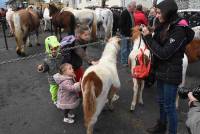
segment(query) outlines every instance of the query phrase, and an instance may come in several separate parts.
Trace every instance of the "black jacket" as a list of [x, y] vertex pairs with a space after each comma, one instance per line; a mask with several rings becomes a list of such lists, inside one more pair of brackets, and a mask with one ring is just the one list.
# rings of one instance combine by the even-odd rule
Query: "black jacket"
[[155, 58], [154, 61], [155, 65], [156, 77], [157, 80], [162, 80], [165, 82], [172, 84], [180, 84], [182, 80], [182, 63], [183, 65], [182, 59], [183, 59], [186, 46], [193, 38], [194, 37], [194, 33], [192, 30], [185, 26], [178, 26], [178, 22], [180, 21], [180, 18], [176, 20], [169, 24], [169, 27], [167, 33], [164, 40], [160, 37], [163, 31], [162, 27], [156, 29], [155, 32], [154, 36], [148, 35], [144, 37], [148, 46], [150, 50], [153, 54]]
[[130, 14], [126, 8], [121, 14], [120, 21], [120, 32], [121, 34], [127, 36], [125, 37], [130, 37], [131, 35], [131, 30], [133, 26], [132, 23], [133, 21], [130, 15]]

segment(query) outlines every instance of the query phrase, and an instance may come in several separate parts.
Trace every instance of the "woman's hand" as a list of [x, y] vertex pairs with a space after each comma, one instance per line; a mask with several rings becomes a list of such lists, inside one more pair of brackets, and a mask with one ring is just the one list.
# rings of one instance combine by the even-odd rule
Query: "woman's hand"
[[142, 32], [143, 36], [145, 36], [151, 34], [149, 30], [146, 26], [143, 26], [142, 28]]
[[189, 104], [190, 106], [191, 102], [195, 101], [199, 101], [193, 96], [192, 92], [189, 92], [188, 95], [189, 100]]
[[44, 70], [44, 66], [45, 65], [41, 64], [37, 66], [37, 71], [39, 72], [43, 72]]

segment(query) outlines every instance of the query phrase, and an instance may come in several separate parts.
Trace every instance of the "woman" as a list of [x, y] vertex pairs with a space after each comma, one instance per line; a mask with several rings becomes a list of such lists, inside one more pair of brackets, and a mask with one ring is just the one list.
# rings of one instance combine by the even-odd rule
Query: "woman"
[[192, 30], [187, 27], [188, 25], [186, 20], [180, 18], [177, 14], [178, 7], [176, 3], [172, 0], [166, 0], [158, 4], [156, 8], [156, 16], [159, 22], [155, 28], [154, 34], [153, 38], [146, 26], [142, 29], [143, 35], [150, 50], [154, 55], [155, 58], [154, 62], [156, 63], [155, 68], [157, 84], [159, 99], [158, 101], [160, 110], [160, 118], [155, 126], [146, 130], [150, 133], [163, 133], [166, 131], [167, 121], [169, 124], [169, 131], [168, 129], [169, 134], [176, 134], [177, 130], [177, 115], [175, 106], [175, 102], [177, 91], [177, 86], [181, 83], [182, 79], [182, 59], [184, 55], [185, 49], [187, 44], [193, 39], [194, 33]]

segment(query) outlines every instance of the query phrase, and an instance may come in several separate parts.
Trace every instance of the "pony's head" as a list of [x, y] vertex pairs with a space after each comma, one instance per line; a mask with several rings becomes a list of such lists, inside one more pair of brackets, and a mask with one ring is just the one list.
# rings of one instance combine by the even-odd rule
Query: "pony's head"
[[54, 3], [50, 3], [49, 6], [49, 15], [51, 16], [59, 11], [59, 10]]
[[140, 37], [142, 33], [142, 30], [140, 26], [136, 26], [132, 28], [132, 40], [134, 41]]
[[110, 44], [115, 46], [115, 49], [116, 47], [118, 51], [120, 48], [120, 46], [121, 42], [120, 44], [121, 39], [117, 36], [115, 36], [109, 39], [107, 44]]

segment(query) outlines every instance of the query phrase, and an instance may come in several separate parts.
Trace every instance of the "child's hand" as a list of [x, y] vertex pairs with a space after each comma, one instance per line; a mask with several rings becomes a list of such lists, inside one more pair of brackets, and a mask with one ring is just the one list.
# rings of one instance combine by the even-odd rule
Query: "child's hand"
[[94, 65], [98, 64], [100, 62], [98, 61], [91, 61], [91, 64]]
[[77, 82], [73, 85], [76, 87], [77, 91], [80, 91], [80, 82]]
[[41, 64], [37, 66], [37, 71], [39, 72], [43, 72], [44, 70], [44, 66], [45, 65]]

